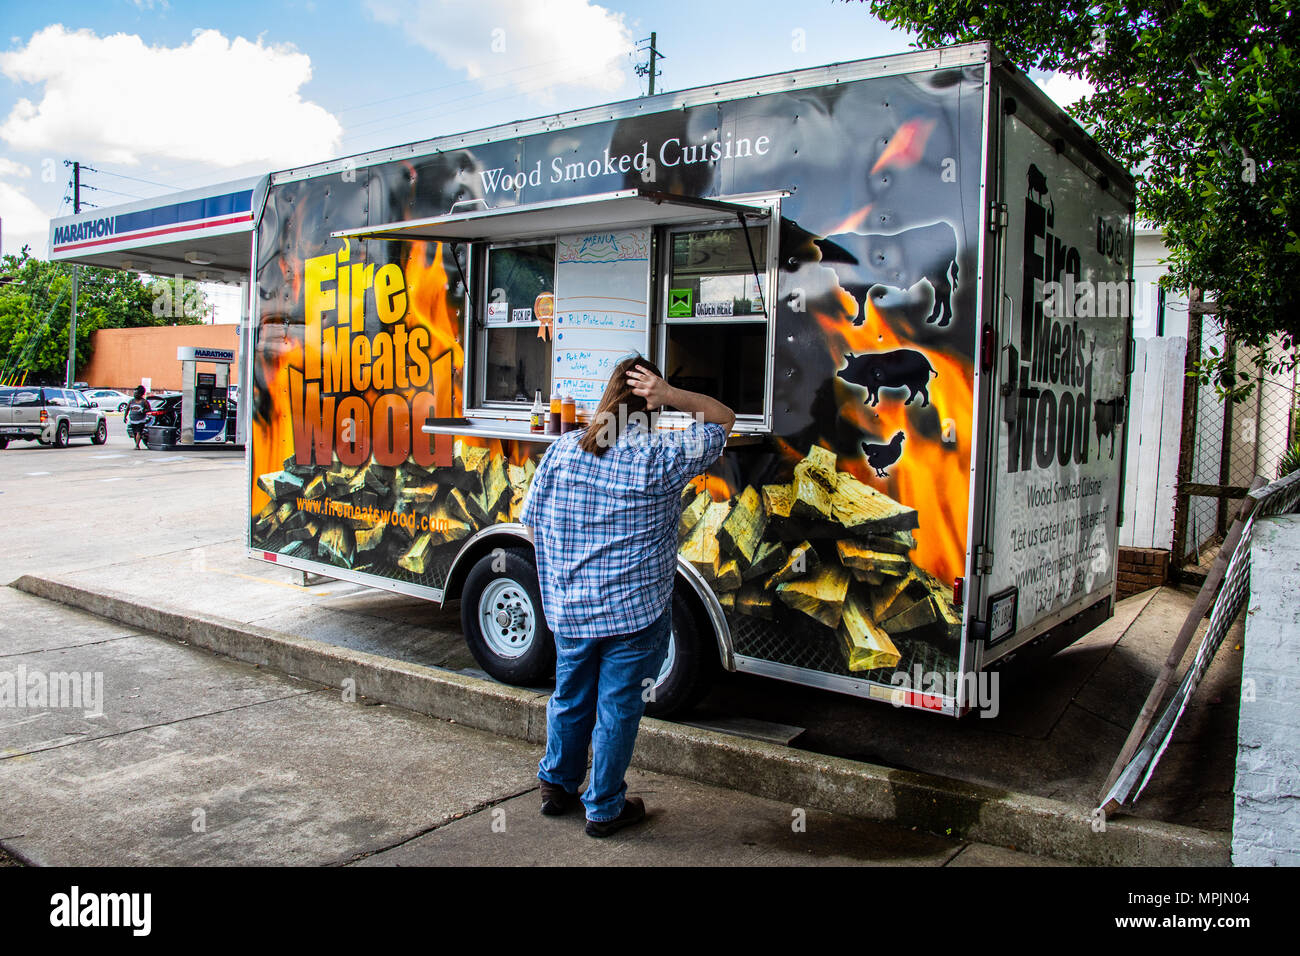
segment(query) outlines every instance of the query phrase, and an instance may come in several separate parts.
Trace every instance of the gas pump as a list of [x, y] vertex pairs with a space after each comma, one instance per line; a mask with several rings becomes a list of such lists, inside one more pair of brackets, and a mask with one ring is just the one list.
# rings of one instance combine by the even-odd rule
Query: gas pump
[[[178, 358], [182, 363], [182, 380], [181, 421], [178, 445], [221, 444], [227, 441], [228, 395], [229, 366], [236, 360], [234, 350], [193, 347], [179, 347]], [[216, 367], [216, 372], [197, 372], [197, 362], [213, 363]]]

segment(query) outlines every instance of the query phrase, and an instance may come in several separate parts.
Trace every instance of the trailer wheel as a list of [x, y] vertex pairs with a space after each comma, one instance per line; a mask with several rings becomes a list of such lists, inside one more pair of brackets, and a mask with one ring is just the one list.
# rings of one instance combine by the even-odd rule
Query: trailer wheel
[[530, 557], [516, 549], [495, 551], [480, 558], [467, 575], [461, 594], [461, 620], [468, 647], [478, 663], [493, 678], [512, 685], [534, 686], [546, 683], [555, 675], [555, 654], [553, 636], [545, 621], [536, 568]]
[[690, 603], [679, 588], [674, 590], [672, 601], [672, 627], [668, 654], [645, 710], [646, 716], [665, 717], [682, 712], [698, 704], [711, 688], [720, 666], [717, 648], [707, 628], [702, 628]]

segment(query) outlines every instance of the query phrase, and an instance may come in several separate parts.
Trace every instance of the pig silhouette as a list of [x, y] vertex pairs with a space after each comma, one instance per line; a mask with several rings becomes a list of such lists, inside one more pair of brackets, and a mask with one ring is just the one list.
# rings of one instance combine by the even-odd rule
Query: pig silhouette
[[918, 394], [923, 398], [922, 408], [929, 405], [928, 388], [930, 377], [937, 374], [923, 353], [909, 349], [898, 349], [893, 351], [870, 353], [860, 355], [846, 354], [846, 365], [836, 372], [837, 377], [866, 389], [869, 397], [864, 403], [874, 406], [879, 404], [881, 388], [908, 388], [909, 394], [905, 404], [909, 405]]
[[890, 234], [840, 233], [819, 241], [823, 264], [835, 269], [841, 286], [859, 302], [860, 310], [856, 324], [861, 324], [866, 314], [866, 298], [881, 286], [907, 291], [924, 279], [934, 291], [934, 303], [925, 322], [948, 326], [953, 314], [951, 303], [952, 291], [958, 280], [957, 239], [954, 227], [945, 221]]

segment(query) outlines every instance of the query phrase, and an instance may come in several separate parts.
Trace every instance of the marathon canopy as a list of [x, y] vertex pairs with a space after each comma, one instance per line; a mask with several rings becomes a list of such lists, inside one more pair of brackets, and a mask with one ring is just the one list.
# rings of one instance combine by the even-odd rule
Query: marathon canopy
[[623, 227], [664, 224], [698, 219], [702, 211], [713, 211], [747, 220], [767, 218], [769, 209], [727, 202], [635, 189], [492, 209], [483, 209], [429, 218], [402, 221], [332, 232], [331, 237], [364, 239], [463, 242], [505, 239], [520, 239], [571, 232], [618, 229]]
[[266, 189], [266, 177], [254, 177], [105, 208], [95, 208], [77, 215], [53, 219], [50, 226], [51, 260], [171, 276], [179, 274], [200, 281], [227, 282], [248, 281], [255, 216]]

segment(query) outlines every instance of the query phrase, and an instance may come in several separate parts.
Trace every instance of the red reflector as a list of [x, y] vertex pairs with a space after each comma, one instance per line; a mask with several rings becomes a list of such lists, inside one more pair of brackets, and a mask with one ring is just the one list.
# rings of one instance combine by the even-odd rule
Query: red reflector
[[264, 559], [271, 562], [277, 562], [277, 554], [270, 552], [264, 552]]
[[936, 696], [913, 691], [908, 691], [906, 704], [909, 706], [927, 710], [943, 710], [943, 701], [941, 697]]
[[964, 591], [964, 578], [958, 577], [954, 580], [953, 589], [953, 595], [954, 603], [960, 607], [963, 603]]

